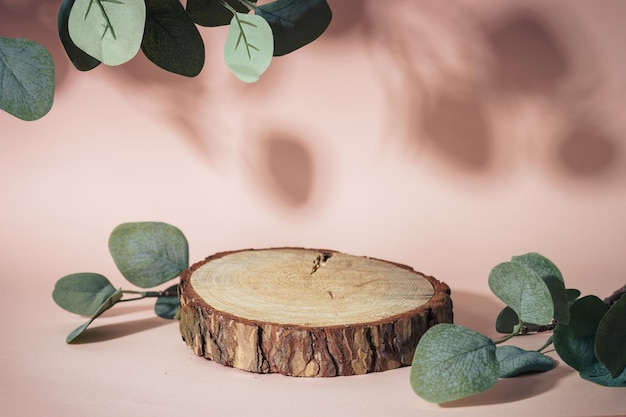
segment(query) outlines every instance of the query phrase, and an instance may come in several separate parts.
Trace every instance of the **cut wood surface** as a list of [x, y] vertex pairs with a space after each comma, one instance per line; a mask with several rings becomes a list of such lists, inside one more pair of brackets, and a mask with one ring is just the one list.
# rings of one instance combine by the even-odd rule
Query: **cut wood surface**
[[180, 290], [181, 312], [180, 328], [183, 338], [196, 354], [225, 365], [257, 373], [277, 373], [296, 376], [326, 376], [349, 375], [393, 369], [410, 364], [419, 338], [432, 325], [443, 322], [452, 322], [452, 307], [449, 288], [444, 284], [407, 266], [365, 257], [349, 255], [337, 251], [297, 248], [273, 248], [218, 253], [194, 265], [182, 274]]

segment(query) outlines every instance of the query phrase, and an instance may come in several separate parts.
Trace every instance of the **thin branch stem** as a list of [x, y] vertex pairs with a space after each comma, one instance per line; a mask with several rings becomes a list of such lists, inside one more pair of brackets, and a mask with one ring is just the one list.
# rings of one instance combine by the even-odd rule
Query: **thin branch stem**
[[125, 294], [130, 294], [137, 295], [137, 297], [130, 298], [126, 299], [121, 299], [120, 302], [133, 301], [142, 299], [147, 298], [157, 298], [166, 297], [177, 296], [177, 292], [167, 291], [168, 290], [160, 291], [143, 291], [127, 290], [123, 290], [122, 293]]
[[493, 341], [494, 344], [500, 344], [507, 341], [512, 338], [520, 334], [519, 331], [517, 331], [514, 329], [513, 333], [510, 334], [499, 339]]
[[553, 336], [551, 335], [546, 341], [543, 346], [536, 350], [540, 353], [544, 350], [551, 345], [552, 345], [553, 341]]
[[603, 300], [605, 304], [609, 307], [610, 307], [616, 302], [625, 294], [626, 294], [626, 285], [624, 285], [624, 286], [617, 290], [611, 295]]

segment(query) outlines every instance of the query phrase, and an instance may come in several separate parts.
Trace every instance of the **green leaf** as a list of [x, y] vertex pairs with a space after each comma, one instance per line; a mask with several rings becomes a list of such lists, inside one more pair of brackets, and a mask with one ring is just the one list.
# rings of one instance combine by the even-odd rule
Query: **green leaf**
[[73, 65], [80, 71], [88, 71], [98, 66], [101, 62], [88, 54], [78, 47], [72, 40], [69, 33], [69, 29], [68, 25], [70, 12], [75, 0], [64, 0], [60, 7], [58, 15], [58, 31], [60, 39], [65, 50]]
[[168, 319], [174, 319], [178, 317], [180, 306], [179, 299], [177, 294], [178, 290], [178, 283], [167, 288], [167, 289], [164, 291], [173, 295], [161, 296], [157, 300], [154, 309], [157, 316]]
[[0, 37], [0, 109], [22, 120], [29, 121], [39, 119], [49, 112], [53, 102], [55, 86], [55, 72], [54, 63], [48, 50], [38, 43], [24, 39]]
[[144, 31], [146, 16], [146, 8], [144, 0], [76, 0], [70, 12], [68, 23], [69, 34], [73, 42], [86, 53], [107, 65], [113, 66], [122, 64], [133, 58], [139, 50]]
[[194, 23], [186, 12], [179, 0], [147, 0], [146, 5], [146, 23], [141, 48], [146, 57], [163, 69], [184, 76], [193, 77], [199, 74], [203, 67], [205, 60], [205, 50], [203, 40]]
[[495, 326], [497, 331], [500, 333], [509, 334], [513, 333], [514, 329], [519, 323], [519, 318], [513, 309], [507, 306], [500, 311], [497, 317]]
[[273, 55], [273, 37], [271, 28], [265, 19], [256, 15], [248, 15], [240, 13], [235, 13], [232, 18], [224, 49], [225, 60], [228, 67], [238, 78], [245, 82], [256, 82], [269, 66]]
[[550, 323], [554, 313], [552, 298], [547, 286], [539, 275], [529, 267], [517, 262], [505, 262], [495, 266], [490, 273], [488, 280], [489, 286], [493, 293], [508, 306], [512, 308], [521, 320], [526, 323], [532, 323], [543, 325]]
[[624, 372], [626, 365], [626, 297], [622, 296], [619, 300], [615, 302], [601, 320], [598, 325], [595, 342], [595, 353], [600, 362], [606, 366], [612, 377], [616, 377]]
[[536, 351], [528, 351], [515, 346], [496, 346], [496, 357], [500, 367], [500, 378], [506, 378], [513, 377], [524, 373], [533, 372], [544, 372], [553, 369], [554, 365], [554, 361], [548, 357]]
[[566, 293], [568, 301], [568, 304], [571, 308], [571, 306], [577, 299], [581, 294], [580, 290], [576, 289], [566, 289]]
[[272, 29], [274, 36], [274, 56], [281, 56], [291, 52], [315, 40], [326, 30], [332, 19], [332, 12], [326, 0], [278, 0], [255, 8], [255, 13], [267, 20]]
[[580, 377], [584, 379], [603, 386], [612, 387], [626, 387], [626, 370], [614, 377], [613, 377], [608, 369], [600, 362], [595, 362], [593, 365], [589, 366], [583, 371], [579, 373]]
[[537, 253], [527, 253], [527, 254], [513, 257], [512, 262], [522, 263], [537, 273], [544, 281], [551, 295], [554, 309], [554, 319], [565, 324], [569, 322], [569, 308], [567, 295], [563, 278], [561, 273], [557, 266], [547, 258]]
[[118, 289], [109, 297], [102, 303], [90, 319], [85, 323], [77, 328], [68, 335], [66, 339], [66, 343], [70, 343], [76, 339], [79, 335], [83, 333], [92, 322], [98, 317], [113, 306], [120, 301], [123, 295], [122, 288]]
[[417, 395], [430, 402], [441, 403], [461, 398], [481, 392], [490, 388], [497, 382], [499, 374], [499, 367], [495, 354], [495, 346], [491, 340], [485, 336], [468, 328], [452, 324], [439, 324], [429, 329], [421, 338], [415, 352], [410, 373], [411, 386]]
[[116, 290], [107, 278], [102, 275], [94, 273], [77, 273], [62, 277], [56, 283], [52, 295], [54, 300], [57, 305], [66, 310], [73, 313], [88, 316], [94, 315], [103, 302], [116, 292]]
[[119, 270], [126, 279], [137, 286], [144, 288], [154, 287], [174, 278], [188, 267], [188, 243], [182, 232], [177, 228], [168, 224], [159, 222], [139, 222], [135, 223], [125, 223], [116, 227], [111, 234], [109, 241], [109, 250]]
[[570, 309], [570, 321], [568, 325], [562, 323], [558, 323], [555, 328], [553, 336], [555, 349], [558, 354], [567, 364], [580, 372], [584, 372], [595, 367], [598, 360], [595, 355], [595, 338], [598, 325], [607, 311], [606, 305], [597, 296], [587, 296], [577, 300]]
[[[202, 26], [212, 27], [226, 25], [230, 24], [233, 14], [232, 12], [223, 5], [221, 0], [187, 0], [186, 9], [187, 12], [194, 22]], [[238, 0], [226, 0], [226, 3], [235, 10], [242, 13], [249, 11], [248, 7]], [[256, 4], [256, 0], [250, 2]]]

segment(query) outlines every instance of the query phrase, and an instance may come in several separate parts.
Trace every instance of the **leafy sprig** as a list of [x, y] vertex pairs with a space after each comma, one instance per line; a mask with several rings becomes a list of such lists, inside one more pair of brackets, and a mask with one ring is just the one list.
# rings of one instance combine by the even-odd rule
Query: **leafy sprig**
[[[188, 268], [188, 242], [180, 230], [168, 224], [159, 222], [122, 223], [112, 231], [109, 240], [109, 250], [121, 274], [131, 283], [141, 288], [149, 288], [158, 286], [177, 277], [184, 270]], [[70, 312], [91, 317], [88, 321], [70, 333], [65, 342], [70, 343], [83, 333], [95, 319], [118, 303], [138, 300], [146, 298], [157, 298], [154, 310], [159, 317], [170, 319], [177, 319], [179, 314], [178, 284], [172, 285], [163, 291], [144, 291], [116, 289], [108, 278], [100, 274], [88, 272], [71, 274], [63, 277], [58, 280], [53, 291], [53, 300], [61, 307]]]
[[[527, 253], [495, 266], [489, 274], [488, 283], [493, 293], [506, 304], [496, 320], [496, 331], [508, 333], [496, 341], [476, 331], [454, 324], [441, 324], [434, 326], [423, 335], [416, 349], [410, 374], [410, 383], [416, 394], [428, 401], [438, 403], [451, 401], [486, 391], [495, 385], [499, 378], [507, 378], [530, 372], [545, 372], [556, 366], [551, 358], [541, 353], [551, 345], [564, 362], [576, 369], [583, 378], [601, 385], [618, 387], [626, 385], [626, 297], [619, 298], [610, 308], [596, 296], [587, 296], [579, 299], [580, 292], [575, 289], [566, 289], [561, 272], [550, 260], [536, 253]], [[525, 350], [515, 346], [501, 344], [530, 331], [555, 331], [538, 350]]]
[[[203, 41], [196, 26], [217, 26], [230, 25], [229, 34], [224, 47], [225, 60], [228, 67], [236, 76], [246, 82], [255, 82], [267, 68], [273, 55], [283, 55], [300, 48], [318, 38], [327, 28], [332, 18], [332, 11], [325, 0], [279, 0], [260, 6], [256, 6], [256, 0], [188, 0], [184, 8], [180, 0], [64, 0], [59, 10], [58, 25], [60, 38], [71, 61], [81, 71], [91, 70], [100, 63], [113, 66], [122, 64], [132, 59], [141, 50], [150, 61], [167, 71], [186, 76], [197, 76], [203, 67], [205, 50]], [[100, 14], [88, 13], [94, 2], [99, 6]], [[246, 52], [244, 60], [238, 45], [243, 38]], [[103, 2], [113, 2], [116, 7], [108, 8]], [[111, 32], [111, 37], [103, 36]]]
[[[256, 0], [188, 0], [183, 7], [182, 0], [63, 0], [59, 8], [57, 20], [59, 38], [72, 64], [80, 71], [89, 71], [103, 64], [111, 66], [121, 65], [133, 59], [140, 51], [157, 66], [169, 72], [189, 77], [198, 76], [205, 63], [205, 48], [203, 39], [196, 25], [209, 27], [230, 25], [228, 38], [224, 46], [224, 55], [227, 66], [238, 78], [246, 82], [255, 82], [268, 68], [273, 56], [280, 56], [294, 51], [317, 39], [327, 28], [332, 18], [332, 12], [326, 0], [277, 0], [257, 7]], [[50, 54], [43, 45], [29, 40], [0, 37], [0, 109], [22, 120], [30, 121], [39, 119], [50, 111], [54, 99], [55, 67]], [[238, 43], [243, 39], [246, 48], [239, 48]]]

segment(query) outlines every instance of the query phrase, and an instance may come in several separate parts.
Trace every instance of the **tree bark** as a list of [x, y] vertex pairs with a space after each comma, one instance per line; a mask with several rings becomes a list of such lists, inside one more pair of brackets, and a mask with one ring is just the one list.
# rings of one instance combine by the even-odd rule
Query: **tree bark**
[[196, 354], [224, 365], [258, 373], [278, 373], [295, 376], [331, 376], [360, 374], [393, 369], [411, 364], [418, 341], [426, 330], [437, 323], [452, 322], [452, 305], [448, 286], [407, 266], [366, 257], [358, 257], [334, 251], [296, 248], [273, 248], [217, 253], [196, 264], [181, 274], [180, 297], [181, 311], [180, 328], [183, 339]]

